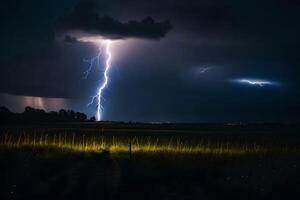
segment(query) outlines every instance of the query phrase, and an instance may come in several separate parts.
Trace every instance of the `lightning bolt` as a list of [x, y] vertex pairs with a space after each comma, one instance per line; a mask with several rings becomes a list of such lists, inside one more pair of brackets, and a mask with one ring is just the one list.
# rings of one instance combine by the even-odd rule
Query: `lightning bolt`
[[270, 81], [258, 80], [242, 79], [237, 79], [239, 80], [235, 80], [240, 83], [245, 83], [251, 85], [257, 85], [261, 87], [264, 87], [266, 85], [272, 85], [276, 84]]
[[82, 78], [87, 79], [91, 71], [95, 64], [98, 65], [100, 65], [100, 58], [102, 53], [102, 49], [100, 45], [99, 50], [98, 55], [90, 59], [84, 59], [83, 61], [89, 64], [89, 65], [88, 69], [84, 72], [84, 77]]
[[[106, 59], [105, 63], [105, 67], [103, 75], [104, 75], [104, 80], [99, 87], [96, 95], [92, 97], [92, 99], [90, 103], [88, 103], [88, 106], [92, 105], [95, 101], [96, 100], [97, 100], [97, 104], [96, 119], [98, 121], [102, 120], [102, 113], [103, 105], [102, 107], [103, 93], [104, 89], [107, 87], [109, 78], [108, 75], [109, 69], [110, 71], [111, 66], [110, 62], [111, 62], [112, 55], [110, 51], [110, 46], [111, 42], [108, 40], [107, 39], [104, 43], [105, 47]], [[84, 78], [87, 78], [90, 72], [96, 63], [96, 65], [99, 65], [100, 63], [100, 59], [102, 51], [101, 45], [99, 48], [99, 53], [94, 57], [90, 59], [86, 60], [83, 60], [88, 63], [89, 63], [89, 67], [88, 67], [87, 71], [84, 72]]]

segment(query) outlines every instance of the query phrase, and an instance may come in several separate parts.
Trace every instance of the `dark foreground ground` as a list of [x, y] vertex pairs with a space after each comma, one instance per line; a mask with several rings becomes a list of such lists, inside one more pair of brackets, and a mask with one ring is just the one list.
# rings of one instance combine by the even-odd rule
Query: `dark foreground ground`
[[52, 199], [130, 199], [169, 199], [173, 200], [192, 199], [273, 199], [300, 199], [300, 155], [286, 155], [288, 154], [263, 156], [253, 155], [238, 157], [200, 155], [196, 156], [152, 155], [136, 155], [130, 160], [125, 156], [111, 156], [107, 154], [78, 154], [48, 149], [37, 149], [7, 150], [1, 149], [0, 154], [0, 200], [13, 199], [43, 200]]
[[[142, 154], [134, 153], [131, 160], [126, 155], [111, 155], [107, 153], [76, 153], [47, 148], [37, 149], [26, 148], [12, 149], [0, 147], [0, 200], [55, 200], [100, 199], [161, 200], [208, 199], [233, 200], [262, 199], [267, 200], [300, 199], [300, 158], [299, 147], [300, 143], [299, 126], [280, 124], [254, 124], [250, 125], [238, 124], [202, 124], [198, 125], [184, 124], [139, 124], [87, 123], [70, 123], [66, 124], [50, 124], [10, 125], [0, 126], [0, 138], [4, 139], [6, 134], [17, 135], [28, 135], [42, 134], [51, 136], [52, 134], [75, 135], [90, 137], [101, 135], [108, 137], [115, 136], [120, 138], [125, 137], [137, 137], [148, 138], [148, 136], [155, 137], [168, 141], [175, 136], [196, 143], [201, 140], [211, 143], [226, 144], [228, 141], [242, 146], [252, 144], [266, 145], [278, 149], [272, 153], [263, 153], [236, 155], [217, 154], [211, 155], [200, 154], [196, 155], [183, 154], [178, 155], [163, 153]], [[277, 147], [282, 146], [291, 149], [299, 149], [292, 152], [280, 152]]]

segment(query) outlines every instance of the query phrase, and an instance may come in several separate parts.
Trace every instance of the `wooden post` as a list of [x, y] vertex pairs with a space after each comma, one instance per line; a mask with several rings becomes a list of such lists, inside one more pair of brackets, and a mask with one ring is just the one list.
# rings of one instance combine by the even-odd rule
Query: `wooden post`
[[129, 142], [129, 158], [131, 161], [132, 157], [132, 144], [131, 137], [130, 135]]

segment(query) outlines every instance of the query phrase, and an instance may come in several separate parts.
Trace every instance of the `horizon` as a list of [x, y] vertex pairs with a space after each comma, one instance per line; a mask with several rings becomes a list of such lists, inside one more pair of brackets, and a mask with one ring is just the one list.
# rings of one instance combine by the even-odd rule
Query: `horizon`
[[[43, 108], [28, 106], [24, 107], [24, 109], [18, 112], [11, 110], [5, 106], [1, 105], [0, 104], [0, 108], [8, 109], [8, 110], [10, 114], [15, 114], [22, 115], [26, 113], [26, 108], [33, 109], [35, 110], [33, 111], [43, 111], [42, 114], [49, 114], [58, 113], [58, 114], [62, 111], [67, 112], [71, 112], [78, 113], [86, 115], [86, 119], [81, 122], [103, 123], [115, 123], [144, 124], [160, 125], [169, 124], [191, 124], [189, 125], [198, 124], [218, 124], [231, 126], [248, 125], [273, 125], [277, 124], [286, 125], [297, 125], [300, 123], [296, 121], [294, 122], [284, 122], [280, 121], [276, 122], [258, 121], [249, 121], [245, 122], [239, 121], [197, 121], [193, 122], [187, 121], [127, 121], [105, 120], [96, 121], [96, 116], [88, 116], [86, 113], [78, 111], [79, 110], [67, 109], [61, 108], [57, 110], [44, 110]], [[17, 123], [21, 122], [23, 121], [17, 121]], [[39, 112], [36, 113], [39, 114]]]

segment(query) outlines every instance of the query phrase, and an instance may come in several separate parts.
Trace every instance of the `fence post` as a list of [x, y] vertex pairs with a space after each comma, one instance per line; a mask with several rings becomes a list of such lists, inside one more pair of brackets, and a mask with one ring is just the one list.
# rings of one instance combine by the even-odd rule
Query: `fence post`
[[130, 135], [129, 142], [129, 158], [131, 161], [132, 157], [132, 142], [131, 137]]

